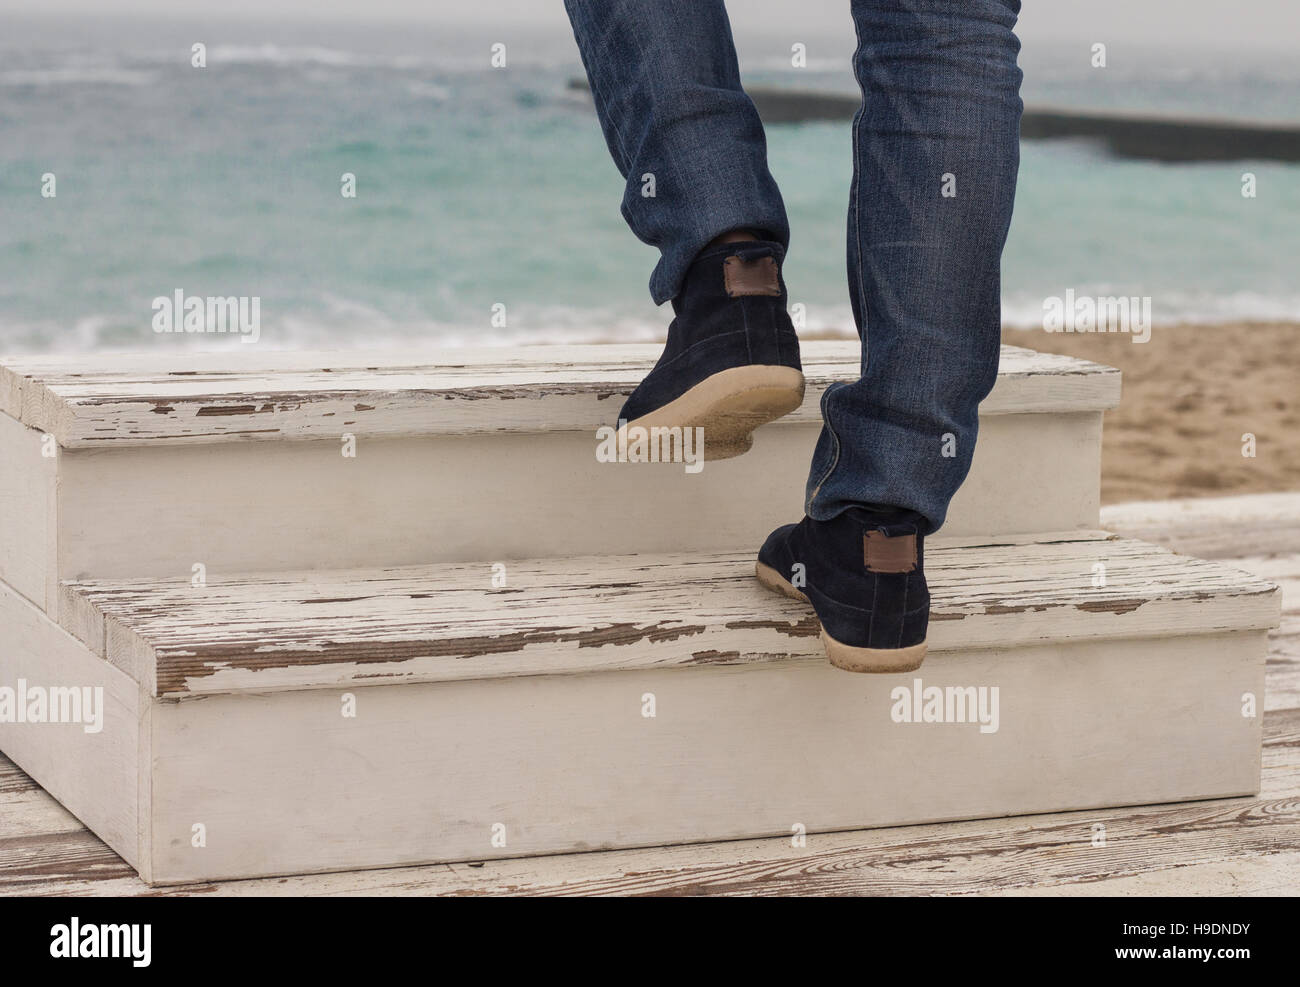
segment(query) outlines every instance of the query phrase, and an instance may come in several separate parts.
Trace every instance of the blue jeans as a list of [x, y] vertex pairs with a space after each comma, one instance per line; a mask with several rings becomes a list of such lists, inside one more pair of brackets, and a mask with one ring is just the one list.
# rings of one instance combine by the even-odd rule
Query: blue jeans
[[[849, 294], [863, 351], [860, 379], [832, 384], [822, 397], [823, 428], [813, 455], [805, 508], [813, 519], [825, 520], [863, 504], [916, 510], [937, 530], [970, 466], [978, 428], [978, 406], [996, 380], [1000, 339], [1000, 258], [1010, 222], [1019, 160], [1019, 42], [1013, 32], [1021, 0], [849, 0], [858, 40], [853, 66], [864, 98], [853, 120], [854, 173], [848, 208], [847, 255]], [[566, 0], [607, 144], [627, 184], [622, 210], [635, 235], [662, 251], [649, 285], [656, 304], [676, 296], [693, 257], [712, 239], [729, 230], [751, 229], [789, 246], [789, 227], [780, 193], [767, 167], [765, 133], [753, 104], [742, 88], [724, 0]], [[642, 194], [649, 180], [655, 195]]]

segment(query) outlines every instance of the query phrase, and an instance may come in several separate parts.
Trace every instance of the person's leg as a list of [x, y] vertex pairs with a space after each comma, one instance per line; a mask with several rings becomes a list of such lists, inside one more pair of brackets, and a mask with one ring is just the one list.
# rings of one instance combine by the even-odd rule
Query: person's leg
[[1013, 32], [1020, 0], [851, 0], [859, 40], [854, 65], [864, 98], [853, 124], [854, 172], [848, 219], [848, 276], [855, 321], [863, 343], [863, 374], [857, 382], [832, 386], [822, 400], [824, 426], [809, 476], [806, 510], [813, 519], [830, 520], [854, 505], [873, 504], [913, 510], [924, 516], [927, 534], [941, 527], [950, 501], [969, 471], [978, 425], [977, 407], [995, 382], [1000, 348], [1000, 259], [1011, 216], [1019, 160], [1020, 72], [1016, 62], [1020, 44]]
[[854, 671], [898, 672], [917, 668], [925, 655], [930, 596], [924, 575], [924, 536], [943, 524], [949, 502], [968, 472], [976, 438], [978, 405], [996, 380], [1000, 338], [1000, 257], [1010, 221], [1019, 155], [1019, 44], [1013, 33], [1020, 0], [852, 0], [858, 43], [854, 64], [864, 99], [853, 125], [854, 173], [848, 221], [848, 270], [855, 321], [864, 346], [861, 379], [832, 385], [822, 398], [823, 428], [812, 461], [804, 521], [775, 530], [760, 551], [756, 575], [768, 588], [810, 601], [821, 620], [823, 640], [833, 664]]
[[723, 0], [565, 0], [608, 148], [626, 184], [621, 211], [635, 235], [663, 254], [649, 282], [656, 305], [678, 296], [691, 261], [710, 241], [732, 230], [750, 230], [787, 248], [790, 234], [782, 197], [768, 169], [764, 129], [754, 105], [742, 88], [730, 26]]
[[675, 315], [662, 359], [625, 403], [618, 419], [628, 428], [702, 427], [709, 458], [724, 458], [747, 450], [753, 429], [798, 407], [804, 395], [797, 340], [786, 310], [786, 289], [779, 271], [790, 236], [781, 196], [767, 166], [765, 133], [754, 105], [742, 89], [729, 22], [722, 0], [565, 0], [608, 147], [626, 183], [621, 211], [635, 235], [662, 251], [649, 285], [656, 304], [671, 300]]

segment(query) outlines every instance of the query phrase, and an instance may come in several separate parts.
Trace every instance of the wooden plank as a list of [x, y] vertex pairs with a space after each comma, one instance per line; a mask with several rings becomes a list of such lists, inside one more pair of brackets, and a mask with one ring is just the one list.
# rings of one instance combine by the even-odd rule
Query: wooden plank
[[1293, 897], [1300, 895], [1300, 851], [1280, 851], [1253, 857], [1230, 856], [1227, 860], [1204, 861], [1167, 868], [1117, 876], [1099, 876], [1063, 884], [1037, 885], [990, 892], [981, 892], [981, 896], [1056, 897], [1244, 897], [1248, 896]]
[[1270, 635], [1268, 710], [1300, 708], [1300, 493], [1279, 493], [1112, 505], [1101, 510], [1104, 525], [1123, 534], [1148, 540], [1175, 550], [1223, 560], [1225, 564], [1276, 584], [1283, 590], [1281, 626]]
[[1300, 491], [1215, 498], [1197, 498], [1109, 505], [1101, 510], [1102, 526], [1129, 536], [1161, 544], [1174, 550], [1204, 558], [1243, 559], [1250, 556], [1269, 557], [1279, 555], [1300, 556]]
[[[659, 357], [659, 345], [568, 346], [444, 351], [437, 363], [427, 353], [331, 353], [99, 354], [66, 358], [8, 358], [0, 364], [0, 383], [8, 413], [18, 410], [23, 423], [55, 434], [67, 448], [317, 438], [337, 439], [344, 432], [371, 437], [569, 430], [590, 432], [615, 418], [620, 404]], [[1070, 358], [1004, 346], [997, 386], [981, 408], [984, 415], [1102, 410], [1118, 404], [1119, 374], [1113, 369]], [[784, 422], [818, 421], [820, 393], [834, 380], [857, 378], [860, 355], [857, 342], [821, 341], [803, 346], [808, 392], [804, 405]]]
[[[1002, 712], [997, 731], [983, 733], [975, 723], [901, 724], [893, 720], [892, 677], [846, 675], [823, 663], [670, 669], [221, 696], [153, 706], [152, 875], [162, 883], [723, 840], [783, 834], [802, 823], [809, 833], [1256, 793], [1259, 785], [1260, 717], [1243, 717], [1239, 697], [1264, 692], [1262, 631], [1127, 642], [1084, 642], [965, 653], [924, 669], [925, 684], [942, 688], [997, 684]], [[188, 837], [195, 822], [206, 827], [207, 846], [195, 849]], [[655, 696], [656, 716], [643, 716], [647, 696]]]
[[51, 604], [54, 579], [56, 459], [42, 456], [43, 435], [0, 413], [0, 579], [43, 610]]
[[[1155, 895], [1238, 894], [1267, 890], [1295, 894], [1293, 863], [1298, 851], [1294, 802], [1300, 792], [1300, 712], [1290, 711], [1264, 717], [1263, 789], [1259, 798], [1135, 809], [1129, 808], [813, 835], [799, 848], [788, 837], [445, 865], [432, 865], [150, 888], [131, 874], [115, 873], [106, 865], [117, 858], [88, 833], [83, 844], [65, 840], [57, 845], [64, 853], [47, 853], [44, 872], [18, 874], [0, 864], [0, 892], [57, 895], [269, 896], [375, 895], [380, 896], [617, 894], [621, 895], [853, 893], [855, 884], [872, 885], [885, 894], [915, 893], [916, 878], [928, 876], [932, 893], [1026, 894], [1041, 888], [1059, 894], [1136, 892]], [[1199, 840], [1197, 820], [1217, 817], [1224, 808], [1249, 821], [1252, 834], [1272, 837], [1267, 845], [1238, 843], [1233, 830], [1216, 822]], [[1109, 848], [1091, 847], [1094, 824], [1105, 825]], [[1121, 835], [1124, 858], [1120, 868], [1113, 851]], [[1083, 858], [1077, 850], [1085, 840], [1094, 853]], [[105, 856], [96, 858], [88, 849], [97, 843]], [[888, 879], [895, 868], [903, 873], [897, 882]]]
[[99, 723], [77, 722], [19, 722], [0, 719], [0, 750], [132, 863], [140, 861], [137, 794], [140, 742], [138, 725], [140, 692], [138, 685], [123, 673], [99, 659], [8, 586], [0, 582], [0, 627], [4, 628], [4, 646], [0, 648], [0, 685], [17, 691], [24, 682], [27, 688], [98, 690]]
[[1263, 558], [1253, 557], [1225, 560], [1224, 564], [1278, 585], [1283, 595], [1282, 612], [1289, 614], [1300, 614], [1300, 553], [1292, 555], [1279, 555]]
[[0, 835], [0, 895], [33, 895], [49, 893], [46, 888], [74, 881], [82, 887], [100, 882], [119, 881], [122, 888], [133, 889], [126, 893], [145, 894], [149, 888], [136, 876], [132, 866], [87, 830], [32, 835]]
[[[680, 465], [597, 462], [593, 437], [583, 432], [362, 440], [347, 459], [337, 441], [268, 443], [65, 452], [60, 459], [58, 569], [63, 578], [178, 576], [200, 562], [212, 573], [397, 565], [442, 562], [645, 552], [754, 550], [773, 528], [802, 516], [807, 466], [819, 427], [809, 423], [759, 431], [752, 452], [688, 475]], [[998, 415], [984, 421], [971, 473], [953, 501], [944, 531], [951, 534], [1045, 531], [1097, 526], [1101, 413]]]
[[0, 753], [0, 798], [13, 794], [31, 792], [39, 789], [38, 785], [24, 772], [8, 758]]
[[[979, 894], [1034, 893], [1041, 887], [1053, 894], [1110, 893], [1191, 894], [1296, 893], [1291, 862], [1295, 855], [1294, 812], [1285, 809], [1285, 801], [1300, 796], [1300, 710], [1269, 712], [1264, 718], [1263, 787], [1259, 798], [1207, 805], [1179, 805], [1148, 809], [1120, 809], [816, 835], [796, 849], [784, 838], [491, 861], [477, 865], [434, 865], [150, 888], [94, 836], [82, 830], [82, 840], [0, 839], [0, 893], [70, 895], [443, 895], [576, 894], [580, 893], [677, 894], [690, 885], [699, 893], [774, 894], [784, 891], [792, 864], [807, 894], [827, 892], [826, 874], [886, 876], [898, 864], [899, 848], [916, 847], [915, 869], [929, 861], [936, 894], [964, 885]], [[1277, 822], [1271, 847], [1257, 852], [1234, 841], [1232, 831], [1216, 827], [1214, 847], [1188, 842], [1187, 811], [1230, 805], [1257, 830]], [[1117, 873], [1111, 855], [1097, 853], [1092, 871], [1060, 868], [1060, 839], [1043, 839], [1045, 830], [1068, 825], [1078, 839], [1091, 839], [1092, 824], [1105, 824], [1111, 843], [1123, 831], [1127, 866]], [[13, 792], [25, 800], [14, 813], [38, 813], [43, 821], [63, 811], [12, 763], [0, 755], [0, 804]], [[1020, 864], [1013, 871], [994, 866], [993, 846], [1005, 839], [1015, 843], [1001, 855]], [[42, 821], [29, 821], [11, 828], [40, 835]], [[1168, 823], [1176, 823], [1184, 837], [1168, 839]], [[910, 891], [905, 882], [882, 893]], [[1139, 815], [1146, 821], [1139, 835], [1133, 822]], [[47, 831], [64, 833], [61, 824]]]
[[[1269, 633], [1269, 642], [1267, 710], [1278, 710], [1300, 708], [1300, 613], [1284, 612], [1278, 629]], [[1299, 601], [1284, 596], [1284, 603], [1294, 608]]]
[[0, 835], [6, 838], [44, 836], [59, 833], [84, 831], [85, 827], [76, 817], [33, 783], [31, 790], [19, 793], [13, 792], [0, 794]]
[[[752, 554], [527, 559], [506, 565], [506, 587], [493, 587], [493, 568], [487, 563], [210, 578], [202, 589], [178, 579], [65, 583], [66, 613], [81, 614], [88, 603], [107, 618], [103, 657], [136, 677], [153, 696], [172, 697], [399, 682], [428, 682], [512, 676], [824, 659], [815, 618], [807, 605], [772, 594], [755, 583]], [[991, 545], [936, 540], [927, 557], [927, 573], [934, 597], [930, 642], [934, 654], [976, 648], [1006, 648], [1047, 641], [1134, 638], [1265, 628], [1277, 621], [1278, 595], [1271, 584], [1217, 564], [1188, 559], [1142, 543], [1093, 532], [1013, 539]], [[1098, 565], [1105, 567], [1106, 586], [1091, 586]], [[79, 616], [65, 626], [78, 633], [88, 622]]]

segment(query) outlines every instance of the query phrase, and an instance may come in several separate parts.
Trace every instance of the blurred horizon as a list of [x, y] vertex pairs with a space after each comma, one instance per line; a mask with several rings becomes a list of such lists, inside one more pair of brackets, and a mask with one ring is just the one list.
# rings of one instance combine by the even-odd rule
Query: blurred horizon
[[[656, 252], [632, 238], [618, 212], [622, 187], [587, 99], [565, 88], [582, 67], [559, 5], [520, 23], [358, 23], [341, 20], [119, 15], [61, 19], [47, 11], [18, 17], [0, 12], [0, 349], [68, 349], [149, 344], [150, 299], [181, 289], [190, 294], [260, 296], [267, 346], [362, 346], [427, 339], [441, 344], [662, 338], [668, 314], [651, 305], [645, 287]], [[1004, 320], [1011, 326], [1033, 326], [1045, 297], [1065, 293], [1151, 296], [1156, 321], [1300, 320], [1294, 261], [1300, 254], [1300, 166], [1267, 161], [1167, 165], [1113, 158], [1088, 141], [1025, 141], [1016, 210], [1004, 263]], [[1083, 40], [1026, 42], [1021, 58], [1026, 103], [1300, 121], [1300, 59], [1281, 53], [1107, 40], [1107, 68], [1089, 65], [1090, 34]], [[842, 244], [850, 166], [846, 121], [769, 125], [769, 160], [786, 199], [794, 233], [786, 278], [813, 331], [851, 333]], [[846, 3], [834, 0], [840, 18], [824, 18], [825, 38], [805, 30], [808, 67], [794, 70], [783, 20], [757, 30], [750, 15], [768, 5], [732, 1], [741, 66], [746, 83], [844, 91], [854, 87], [847, 59], [854, 42]], [[507, 70], [489, 68], [489, 44], [508, 44]], [[207, 68], [190, 67], [190, 43], [207, 44]], [[357, 175], [357, 199], [338, 194], [343, 172]], [[506, 329], [492, 327], [488, 315], [498, 302], [510, 312]], [[1242, 173], [1258, 177], [1259, 198], [1241, 197]], [[57, 198], [38, 194], [44, 173], [58, 176]]]
[[[1116, 42], [1175, 47], [1202, 45], [1212, 50], [1225, 46], [1280, 49], [1300, 52], [1300, 16], [1292, 0], [1237, 0], [1227, 18], [1222, 0], [1180, 0], [1174, 15], [1153, 4], [1135, 4], [1130, 0], [1092, 0], [1087, 4], [1023, 4], [1017, 32], [1024, 41]], [[285, 20], [301, 23], [303, 19], [358, 23], [449, 23], [465, 26], [495, 25], [507, 18], [509, 27], [568, 29], [562, 0], [478, 0], [472, 6], [446, 0], [370, 0], [361, 8], [352, 0], [186, 0], [186, 8], [178, 10], [175, 0], [117, 0], [116, 9], [108, 12], [89, 0], [42, 0], [42, 10], [32, 14], [29, 0], [0, 0], [0, 15], [19, 14], [42, 18], [89, 16], [110, 19], [133, 17], [160, 17], [176, 20], [215, 19]], [[806, 0], [794, 6], [787, 0], [728, 0], [728, 11], [736, 33], [752, 32], [754, 23], [769, 24], [768, 33], [809, 31], [816, 35], [843, 28], [852, 36], [848, 0]]]

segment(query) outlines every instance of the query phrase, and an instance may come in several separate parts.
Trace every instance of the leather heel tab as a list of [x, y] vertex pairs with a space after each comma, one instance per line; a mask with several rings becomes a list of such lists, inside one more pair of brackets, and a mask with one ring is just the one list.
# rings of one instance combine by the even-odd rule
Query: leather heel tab
[[724, 289], [729, 297], [756, 296], [781, 296], [779, 267], [776, 260], [770, 253], [754, 256], [750, 256], [740, 253], [728, 256], [723, 263]]
[[883, 530], [866, 530], [863, 535], [863, 550], [864, 564], [868, 572], [880, 574], [910, 573], [918, 567], [918, 537], [915, 533], [907, 534], [887, 535]]

